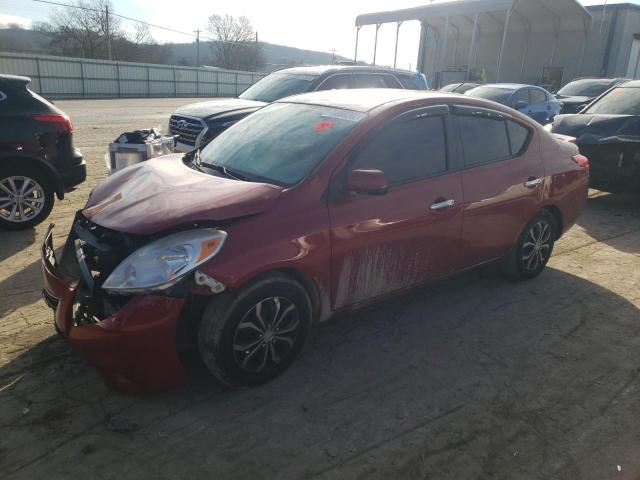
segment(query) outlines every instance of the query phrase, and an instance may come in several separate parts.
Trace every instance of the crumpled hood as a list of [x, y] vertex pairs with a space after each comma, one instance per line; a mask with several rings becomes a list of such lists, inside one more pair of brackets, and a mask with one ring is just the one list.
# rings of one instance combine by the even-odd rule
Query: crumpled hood
[[575, 114], [571, 115], [559, 115], [555, 117], [551, 132], [570, 136], [576, 138], [578, 144], [589, 144], [600, 143], [602, 139], [617, 136], [637, 136], [640, 131], [640, 117], [628, 115]]
[[248, 100], [237, 98], [222, 98], [209, 101], [190, 104], [180, 107], [175, 111], [174, 115], [183, 115], [201, 118], [206, 118], [225, 113], [236, 111], [260, 108], [267, 104], [263, 102]]
[[273, 185], [222, 178], [194, 170], [183, 164], [180, 154], [171, 154], [134, 165], [114, 174], [96, 187], [92, 193], [83, 212], [84, 216], [99, 225], [117, 231], [134, 234], [153, 234], [180, 225], [198, 221], [221, 221], [264, 212], [269, 209], [281, 194], [282, 188]]

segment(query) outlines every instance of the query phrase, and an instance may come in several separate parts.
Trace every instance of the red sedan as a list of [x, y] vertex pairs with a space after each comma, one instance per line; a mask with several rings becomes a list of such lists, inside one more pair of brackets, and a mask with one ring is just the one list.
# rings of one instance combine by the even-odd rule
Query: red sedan
[[228, 385], [245, 386], [257, 385], [280, 375], [298, 355], [313, 323], [483, 264], [499, 261], [509, 277], [532, 280], [546, 267], [556, 240], [574, 223], [586, 206], [589, 164], [570, 139], [551, 135], [528, 117], [493, 102], [438, 93], [384, 90], [318, 92], [285, 99], [263, 108], [234, 125], [200, 151], [156, 159], [122, 170], [94, 189], [84, 210], [78, 212], [60, 261], [56, 261], [49, 231], [43, 243], [44, 298], [55, 310], [55, 326], [114, 387], [128, 391], [147, 391], [171, 387], [185, 378], [179, 355], [193, 337], [210, 372]]

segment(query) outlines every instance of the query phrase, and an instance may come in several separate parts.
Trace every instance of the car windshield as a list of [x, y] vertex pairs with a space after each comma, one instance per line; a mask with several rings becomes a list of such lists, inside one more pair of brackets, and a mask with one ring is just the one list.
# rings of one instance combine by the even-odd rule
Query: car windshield
[[494, 101], [499, 103], [506, 104], [509, 98], [513, 92], [513, 90], [507, 88], [493, 87], [486, 87], [482, 86], [480, 87], [474, 88], [466, 92], [466, 95], [477, 98], [481, 98]]
[[230, 175], [252, 181], [262, 181], [282, 186], [291, 186], [305, 178], [324, 158], [367, 115], [361, 112], [323, 106], [289, 103], [274, 103], [247, 117], [219, 135], [204, 148], [200, 155], [200, 166], [205, 169], [207, 165], [226, 169]]
[[266, 102], [272, 102], [288, 96], [306, 92], [311, 84], [318, 76], [312, 75], [278, 73], [274, 73], [265, 77], [250, 87], [241, 94], [239, 98], [250, 100]]
[[604, 96], [585, 111], [586, 114], [625, 115], [640, 115], [640, 88], [619, 88], [614, 89]]
[[568, 84], [557, 92], [558, 95], [569, 96], [597, 97], [606, 91], [611, 85], [611, 80], [578, 80]]

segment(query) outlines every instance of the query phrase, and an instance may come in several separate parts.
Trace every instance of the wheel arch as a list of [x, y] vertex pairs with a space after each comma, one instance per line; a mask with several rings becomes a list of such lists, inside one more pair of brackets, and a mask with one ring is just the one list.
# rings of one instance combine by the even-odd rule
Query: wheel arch
[[544, 207], [543, 209], [549, 212], [554, 218], [557, 223], [558, 228], [556, 240], [560, 238], [564, 231], [564, 221], [562, 213], [560, 209], [556, 205], [550, 204]]
[[0, 166], [12, 161], [19, 161], [23, 165], [38, 169], [48, 175], [51, 179], [57, 197], [60, 201], [64, 198], [65, 190], [61, 179], [57, 171], [53, 167], [40, 157], [34, 154], [22, 151], [22, 152], [11, 150], [7, 151], [3, 149], [0, 153]]
[[315, 280], [310, 277], [307, 273], [299, 269], [288, 267], [280, 267], [263, 271], [253, 277], [247, 281], [243, 283], [242, 289], [246, 285], [260, 279], [272, 275], [283, 275], [297, 282], [305, 291], [310, 299], [313, 317], [313, 320], [316, 321], [322, 317], [322, 307], [323, 303], [320, 288]]

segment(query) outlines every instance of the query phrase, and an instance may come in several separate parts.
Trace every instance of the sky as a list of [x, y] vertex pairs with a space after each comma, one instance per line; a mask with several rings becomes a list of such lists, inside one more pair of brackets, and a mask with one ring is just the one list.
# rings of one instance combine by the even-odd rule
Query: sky
[[[425, 5], [430, 0], [326, 0], [320, 1], [282, 0], [226, 0], [213, 2], [209, 0], [182, 0], [179, 4], [182, 8], [176, 9], [177, 2], [162, 0], [112, 0], [116, 13], [186, 32], [206, 29], [207, 17], [212, 14], [247, 16], [263, 41], [300, 48], [327, 52], [335, 49], [337, 54], [350, 58], [354, 56], [355, 32], [354, 22], [357, 14]], [[0, 24], [14, 22], [28, 26], [31, 21], [45, 21], [52, 6], [30, 0], [0, 0]], [[414, 68], [419, 38], [419, 22], [405, 22], [401, 27], [397, 66], [401, 68]], [[396, 24], [386, 24], [381, 27], [378, 34], [377, 64], [393, 65]], [[364, 26], [360, 32], [358, 60], [373, 61], [375, 26]], [[190, 37], [151, 28], [152, 36], [158, 41], [187, 42], [194, 40]], [[585, 5], [602, 4], [604, 0], [582, 0]], [[628, 2], [640, 4], [640, 0], [627, 0]], [[627, 3], [622, 0], [608, 3]], [[124, 27], [132, 29], [125, 21]]]

